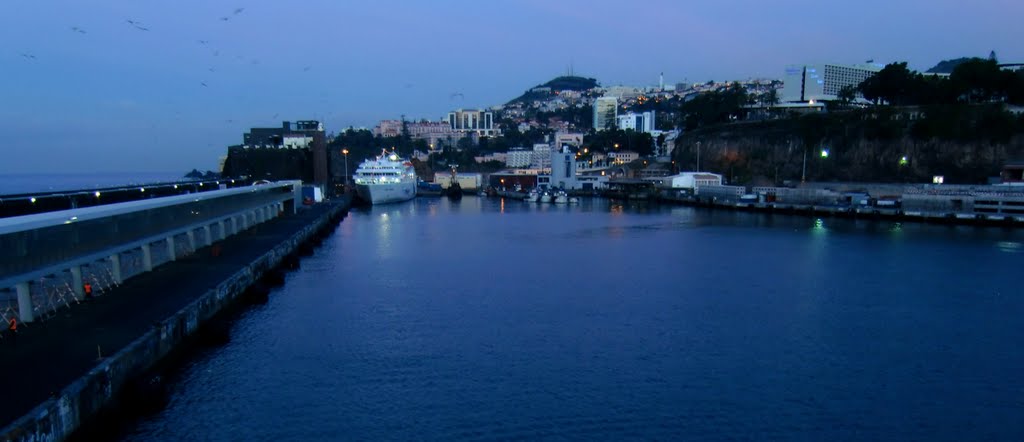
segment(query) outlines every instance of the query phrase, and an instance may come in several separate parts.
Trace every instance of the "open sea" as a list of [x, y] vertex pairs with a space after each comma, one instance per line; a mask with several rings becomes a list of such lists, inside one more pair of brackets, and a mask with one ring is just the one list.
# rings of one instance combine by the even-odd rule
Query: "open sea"
[[102, 173], [63, 173], [41, 174], [37, 173], [15, 174], [0, 174], [0, 195], [22, 194], [36, 192], [50, 192], [70, 190], [81, 190], [162, 182], [182, 181], [186, 172], [104, 172]]
[[1024, 259], [1024, 232], [1000, 229], [808, 218], [590, 200], [570, 207], [468, 197], [457, 203], [435, 198], [354, 210], [263, 306], [251, 308], [233, 323], [229, 344], [201, 352], [170, 378], [171, 400], [166, 410], [135, 423], [122, 437], [131, 441], [208, 440], [1024, 440], [1024, 294], [1019, 273]]

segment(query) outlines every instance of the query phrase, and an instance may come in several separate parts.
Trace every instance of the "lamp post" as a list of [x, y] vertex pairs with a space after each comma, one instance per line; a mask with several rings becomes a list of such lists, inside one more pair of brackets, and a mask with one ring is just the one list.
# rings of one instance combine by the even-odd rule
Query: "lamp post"
[[348, 170], [348, 157], [349, 151], [346, 149], [342, 149], [341, 153], [344, 155], [345, 159], [345, 185], [346, 193], [348, 190], [349, 177]]

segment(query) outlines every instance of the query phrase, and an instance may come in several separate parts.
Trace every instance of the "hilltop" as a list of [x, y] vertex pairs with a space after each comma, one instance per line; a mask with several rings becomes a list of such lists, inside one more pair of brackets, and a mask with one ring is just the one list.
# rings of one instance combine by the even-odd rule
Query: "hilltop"
[[534, 87], [528, 90], [518, 97], [509, 101], [507, 104], [513, 104], [519, 102], [538, 100], [543, 100], [560, 91], [587, 91], [600, 86], [596, 79], [576, 76], [559, 76], [543, 84]]

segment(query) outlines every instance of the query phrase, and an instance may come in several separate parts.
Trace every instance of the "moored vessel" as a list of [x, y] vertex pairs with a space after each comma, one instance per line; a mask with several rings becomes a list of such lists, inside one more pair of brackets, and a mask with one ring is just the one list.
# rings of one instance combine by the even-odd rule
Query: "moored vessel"
[[357, 196], [362, 200], [371, 204], [383, 204], [410, 200], [416, 196], [416, 176], [411, 162], [401, 158], [393, 152], [382, 151], [381, 155], [373, 159], [369, 159], [362, 162], [354, 174]]

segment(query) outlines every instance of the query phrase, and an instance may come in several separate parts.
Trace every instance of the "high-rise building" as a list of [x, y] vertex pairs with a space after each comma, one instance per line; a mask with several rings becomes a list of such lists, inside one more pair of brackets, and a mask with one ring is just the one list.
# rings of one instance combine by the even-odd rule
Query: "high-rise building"
[[[834, 64], [816, 64], [814, 65], [792, 65], [786, 67], [781, 102], [790, 102], [835, 101], [838, 97], [838, 93], [845, 87], [849, 86], [856, 88], [862, 82], [882, 69], [882, 65], [872, 64], [846, 65]], [[855, 97], [862, 98], [858, 91]]]
[[615, 127], [617, 114], [617, 97], [598, 97], [594, 102], [593, 107], [593, 126], [595, 130], [600, 131], [613, 128]]
[[481, 136], [494, 136], [498, 135], [498, 131], [494, 127], [493, 116], [491, 112], [482, 110], [467, 110], [459, 109], [448, 114], [448, 124], [452, 131], [459, 132], [474, 132]]

